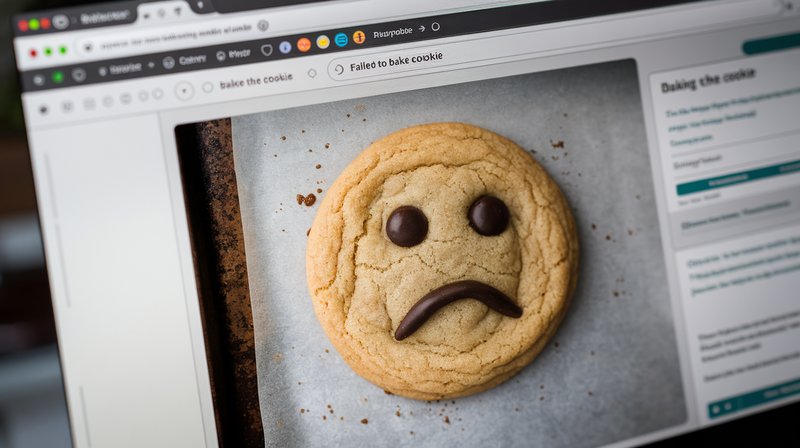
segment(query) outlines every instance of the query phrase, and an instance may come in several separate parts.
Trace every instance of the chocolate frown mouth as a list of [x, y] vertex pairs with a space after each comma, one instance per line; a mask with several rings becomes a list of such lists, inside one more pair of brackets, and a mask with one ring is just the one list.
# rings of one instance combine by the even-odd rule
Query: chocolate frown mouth
[[438, 310], [455, 301], [469, 298], [479, 300], [490, 308], [504, 315], [518, 319], [522, 314], [522, 309], [518, 306], [507, 296], [495, 288], [479, 281], [469, 280], [463, 280], [444, 285], [431, 291], [421, 298], [408, 312], [399, 325], [395, 333], [395, 340], [400, 341], [408, 337], [421, 327]]

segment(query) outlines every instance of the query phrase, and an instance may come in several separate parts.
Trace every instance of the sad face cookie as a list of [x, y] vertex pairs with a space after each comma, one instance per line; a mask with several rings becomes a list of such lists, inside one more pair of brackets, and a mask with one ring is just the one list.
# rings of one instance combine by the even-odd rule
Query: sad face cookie
[[533, 159], [514, 143], [485, 129], [458, 123], [440, 123], [412, 127], [393, 133], [369, 146], [344, 170], [322, 201], [311, 230], [307, 250], [307, 279], [317, 317], [337, 350], [356, 373], [391, 393], [419, 399], [439, 399], [469, 395], [492, 387], [510, 378], [536, 357], [556, 330], [565, 313], [577, 280], [578, 244], [572, 213], [555, 183]]

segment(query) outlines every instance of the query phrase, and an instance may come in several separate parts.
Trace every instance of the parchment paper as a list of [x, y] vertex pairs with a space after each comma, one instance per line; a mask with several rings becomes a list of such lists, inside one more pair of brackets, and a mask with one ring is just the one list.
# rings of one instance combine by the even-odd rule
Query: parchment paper
[[[686, 415], [648, 157], [635, 62], [631, 60], [318, 105], [233, 118], [234, 155], [239, 190], [255, 328], [261, 410], [267, 446], [586, 446], [612, 442], [682, 423]], [[506, 384], [474, 396], [453, 401], [422, 402], [391, 395], [357, 376], [335, 352], [315, 317], [305, 281], [306, 235], [317, 207], [297, 204], [295, 195], [313, 193], [320, 199], [346, 165], [372, 141], [408, 125], [438, 121], [461, 121], [486, 127], [517, 142], [542, 164], [562, 187], [575, 211], [582, 246], [580, 279], [571, 309], [553, 341], [534, 362]]]

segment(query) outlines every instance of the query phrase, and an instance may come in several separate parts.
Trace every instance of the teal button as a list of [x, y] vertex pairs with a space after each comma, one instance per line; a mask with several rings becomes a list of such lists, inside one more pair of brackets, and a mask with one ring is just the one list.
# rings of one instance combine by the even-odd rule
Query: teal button
[[709, 419], [713, 419], [742, 410], [794, 395], [800, 394], [800, 378], [787, 382], [771, 386], [751, 392], [710, 403], [707, 408]]
[[745, 55], [753, 55], [770, 52], [783, 50], [798, 47], [800, 47], [800, 33], [793, 33], [795, 34], [790, 34], [765, 38], [746, 41], [742, 44], [742, 50]]
[[751, 170], [738, 172], [716, 177], [694, 181], [677, 185], [677, 193], [679, 196], [714, 189], [726, 187], [775, 176], [800, 172], [800, 159], [795, 161], [787, 162]]

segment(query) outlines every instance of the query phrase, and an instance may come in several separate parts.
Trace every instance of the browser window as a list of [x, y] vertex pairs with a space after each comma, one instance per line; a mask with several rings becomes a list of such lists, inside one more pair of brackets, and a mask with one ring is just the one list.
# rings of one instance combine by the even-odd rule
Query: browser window
[[638, 10], [619, 3], [576, 7], [564, 2], [485, 4], [465, 0], [443, 6], [423, 2], [331, 2], [253, 10], [243, 2], [121, 2], [26, 14], [14, 18], [14, 40], [74, 442], [79, 446], [242, 445], [417, 444], [627, 446], [658, 440], [798, 401], [800, 389], [800, 301], [800, 157], [796, 114], [800, 107], [800, 5], [792, 1], [660, 2]]

